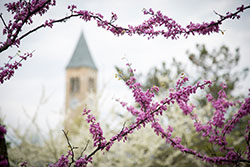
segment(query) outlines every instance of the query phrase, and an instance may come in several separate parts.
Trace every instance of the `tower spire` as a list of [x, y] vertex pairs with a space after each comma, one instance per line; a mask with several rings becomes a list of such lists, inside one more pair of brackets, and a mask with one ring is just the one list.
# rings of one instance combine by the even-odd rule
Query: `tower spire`
[[91, 68], [95, 70], [97, 70], [97, 68], [93, 60], [89, 50], [88, 47], [88, 46], [85, 40], [83, 32], [81, 32], [81, 34], [77, 44], [74, 51], [73, 55], [70, 60], [66, 68], [68, 69], [69, 68], [87, 67]]

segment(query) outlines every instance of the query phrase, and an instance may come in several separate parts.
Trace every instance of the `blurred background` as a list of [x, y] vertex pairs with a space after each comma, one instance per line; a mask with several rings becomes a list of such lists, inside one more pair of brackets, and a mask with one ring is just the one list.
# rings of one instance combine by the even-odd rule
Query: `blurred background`
[[[162, 87], [155, 101], [168, 94], [168, 89], [174, 86], [176, 80], [182, 71], [190, 78], [190, 84], [203, 79], [215, 81], [215, 85], [211, 90], [216, 97], [220, 82], [224, 81], [229, 85], [227, 92], [230, 98], [241, 99], [247, 95], [250, 79], [248, 72], [250, 59], [249, 55], [250, 33], [250, 13], [247, 9], [238, 20], [229, 20], [224, 22], [221, 29], [225, 31], [224, 35], [220, 33], [207, 36], [191, 36], [187, 39], [181, 38], [177, 40], [167, 40], [161, 37], [149, 40], [144, 37], [135, 35], [131, 37], [126, 35], [119, 37], [98, 27], [94, 21], [88, 22], [76, 18], [55, 25], [51, 28], [44, 28], [23, 39], [19, 48], [13, 47], [2, 53], [0, 57], [1, 66], [7, 61], [7, 57], [15, 55], [19, 49], [22, 53], [34, 51], [33, 57], [24, 62], [22, 67], [16, 71], [14, 77], [0, 86], [0, 114], [1, 120], [7, 127], [8, 132], [7, 139], [9, 143], [9, 157], [13, 166], [24, 160], [28, 160], [31, 165], [38, 166], [43, 166], [51, 162], [55, 162], [67, 149], [66, 141], [61, 130], [67, 128], [70, 137], [75, 146], [79, 147], [79, 155], [90, 137], [84, 119], [68, 113], [81, 113], [84, 106], [88, 103], [88, 107], [93, 109], [104, 129], [105, 135], [110, 137], [121, 130], [124, 120], [128, 123], [134, 119], [116, 102], [116, 98], [134, 104], [131, 94], [122, 81], [114, 77], [120, 70], [127, 75], [124, 57], [129, 61], [136, 70], [136, 74], [145, 89], [155, 85]], [[61, 0], [43, 17], [35, 16], [33, 25], [24, 27], [23, 32], [42, 24], [48, 19], [58, 19], [70, 14], [66, 7], [73, 4], [77, 5], [78, 9], [89, 10], [95, 13], [100, 13], [109, 20], [112, 11], [118, 15], [117, 24], [123, 26], [140, 24], [149, 17], [143, 15], [142, 10], [151, 8], [156, 11], [160, 10], [164, 14], [174, 19], [178, 23], [184, 26], [190, 22], [199, 23], [218, 19], [213, 10], [223, 15], [228, 11], [233, 11], [242, 4], [248, 5], [249, 1], [220, 0], [216, 1], [200, 1], [196, 0], [184, 1], [156, 0], [158, 1], [140, 0], [135, 1], [107, 0], [100, 1], [94, 0], [76, 1], [70, 0]], [[129, 142], [116, 144], [109, 153], [96, 155], [94, 166], [188, 166], [199, 166], [204, 164], [188, 155], [182, 155], [165, 144], [148, 127], [131, 136]], [[71, 95], [73, 82], [67, 74], [66, 68], [74, 54], [81, 35], [86, 43], [86, 47], [97, 70], [87, 70], [86, 75], [95, 73], [93, 91], [89, 91], [82, 97], [78, 97], [78, 101], [66, 98], [67, 92]], [[202, 145], [204, 141], [195, 135], [191, 120], [182, 116], [177, 106], [173, 106], [162, 121], [164, 125], [170, 124], [180, 128], [176, 128], [175, 135], [184, 137], [190, 147], [203, 150], [211, 154], [217, 151]], [[206, 103], [204, 99], [205, 95], [201, 93], [197, 97], [193, 97], [193, 101], [197, 106], [204, 121], [211, 117], [211, 105]], [[232, 145], [237, 145], [240, 149], [243, 144], [240, 131], [231, 137]], [[0, 4], [0, 10], [6, 20], [11, 19], [11, 15], [7, 13], [4, 4], [11, 1], [3, 0]], [[71, 103], [72, 108], [66, 108], [66, 102]], [[86, 101], [86, 97], [91, 97], [94, 102]], [[86, 84], [79, 82], [80, 86], [88, 88]], [[91, 151], [91, 141], [86, 151]], [[5, 37], [0, 35], [0, 40], [4, 41]], [[0, 29], [3, 30], [3, 24], [0, 24]], [[244, 121], [239, 127], [246, 125]], [[39, 158], [33, 157], [39, 153]], [[238, 109], [231, 111], [231, 115]]]

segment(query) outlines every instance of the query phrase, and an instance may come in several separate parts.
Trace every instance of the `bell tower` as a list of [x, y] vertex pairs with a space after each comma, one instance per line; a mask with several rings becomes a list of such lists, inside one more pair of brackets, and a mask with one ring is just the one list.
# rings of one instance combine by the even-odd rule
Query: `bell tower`
[[[96, 111], [97, 109], [97, 102], [96, 98], [97, 86], [97, 75], [98, 71], [96, 66], [93, 60], [91, 55], [84, 37], [82, 32], [79, 39], [72, 56], [66, 68], [66, 95], [65, 104], [66, 116], [67, 122], [72, 121], [74, 122], [76, 117], [81, 117], [81, 114], [85, 106], [87, 105], [87, 108]], [[67, 127], [68, 122], [64, 125]]]

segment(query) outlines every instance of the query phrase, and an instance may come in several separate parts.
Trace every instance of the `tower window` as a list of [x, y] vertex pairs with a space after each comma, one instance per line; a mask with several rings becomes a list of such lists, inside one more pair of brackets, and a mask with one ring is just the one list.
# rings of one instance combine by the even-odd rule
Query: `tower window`
[[88, 89], [89, 93], [90, 92], [94, 91], [95, 92], [94, 79], [93, 78], [89, 78]]
[[76, 93], [80, 91], [80, 82], [78, 77], [74, 77], [70, 79], [70, 87], [71, 93]]

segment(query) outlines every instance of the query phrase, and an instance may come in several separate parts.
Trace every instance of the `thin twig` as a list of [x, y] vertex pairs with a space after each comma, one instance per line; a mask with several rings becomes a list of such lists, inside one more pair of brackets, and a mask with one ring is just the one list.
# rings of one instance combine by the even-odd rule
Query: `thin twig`
[[214, 13], [220, 17], [222, 19], [224, 17], [226, 17], [220, 14], [214, 10]]
[[126, 122], [123, 123], [123, 127], [121, 131], [121, 133], [124, 129], [126, 124]]
[[2, 15], [2, 13], [0, 13], [0, 17], [3, 23], [7, 30], [9, 30], [6, 23], [5, 23], [4, 19]]
[[71, 152], [71, 162], [69, 163], [69, 167], [71, 166], [71, 164], [75, 162], [74, 157], [74, 149], [77, 149], [77, 147], [72, 146], [68, 137], [68, 132], [66, 132], [63, 130], [62, 130], [64, 134], [66, 139]]
[[87, 143], [81, 153], [79, 158], [78, 159], [83, 156], [83, 154], [86, 150], [90, 141], [89, 139], [87, 142]]

